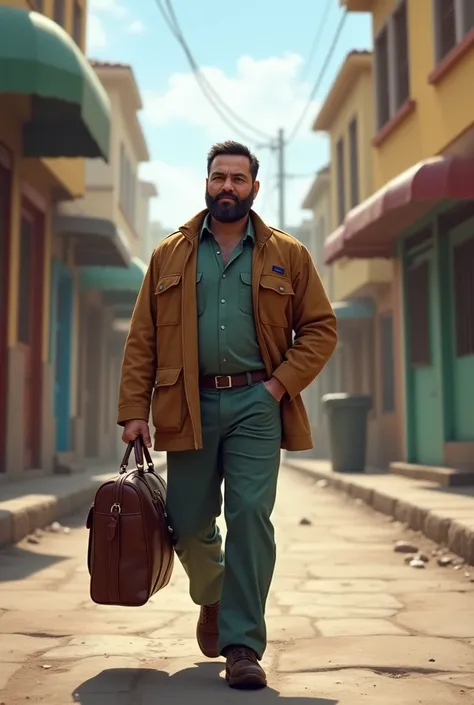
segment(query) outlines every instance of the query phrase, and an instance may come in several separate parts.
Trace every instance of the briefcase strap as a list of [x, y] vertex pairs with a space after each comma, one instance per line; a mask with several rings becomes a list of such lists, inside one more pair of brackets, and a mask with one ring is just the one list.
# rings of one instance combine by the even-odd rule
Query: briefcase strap
[[145, 472], [145, 465], [144, 460], [146, 461], [147, 467], [147, 471], [153, 473], [155, 469], [150, 453], [143, 440], [141, 434], [136, 440], [128, 443], [125, 453], [120, 466], [120, 475], [127, 471], [132, 450], [134, 451], [136, 465], [138, 472], [142, 473]]

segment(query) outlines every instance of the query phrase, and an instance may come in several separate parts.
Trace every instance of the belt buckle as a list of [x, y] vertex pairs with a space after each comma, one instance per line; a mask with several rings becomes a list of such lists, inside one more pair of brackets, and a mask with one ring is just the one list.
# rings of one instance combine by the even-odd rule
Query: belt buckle
[[[214, 380], [215, 382], [215, 388], [218, 389], [228, 389], [232, 387], [232, 379], [230, 375], [218, 375], [220, 376], [215, 376]], [[224, 380], [224, 384], [221, 383], [221, 380]]]

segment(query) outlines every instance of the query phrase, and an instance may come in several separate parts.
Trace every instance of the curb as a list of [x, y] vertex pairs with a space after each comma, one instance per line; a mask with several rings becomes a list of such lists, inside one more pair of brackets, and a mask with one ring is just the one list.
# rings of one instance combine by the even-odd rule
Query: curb
[[[461, 557], [470, 565], [474, 565], [474, 496], [455, 494], [448, 495], [454, 502], [446, 500], [446, 507], [441, 503], [434, 507], [429, 506], [433, 499], [433, 489], [439, 490], [439, 486], [434, 483], [421, 483], [417, 481], [409, 481], [404, 478], [396, 478], [398, 487], [393, 489], [376, 486], [380, 484], [380, 477], [394, 479], [389, 475], [376, 476], [372, 475], [342, 475], [326, 469], [314, 467], [311, 461], [296, 461], [286, 458], [283, 463], [288, 467], [316, 480], [325, 480], [330, 487], [355, 499], [359, 499], [378, 512], [391, 517], [415, 531], [422, 532], [428, 539], [448, 547], [450, 551]], [[418, 495], [418, 501], [409, 499], [410, 491], [412, 495]]]
[[[17, 543], [37, 530], [43, 529], [58, 520], [92, 503], [98, 487], [107, 480], [117, 475], [117, 471], [104, 474], [88, 472], [81, 476], [71, 476], [70, 488], [62, 477], [62, 487], [59, 492], [42, 496], [38, 494], [28, 494], [28, 482], [24, 483], [25, 495], [0, 503], [0, 548], [4, 548]], [[165, 470], [166, 464], [163, 460], [155, 464], [156, 471], [161, 474]], [[48, 476], [45, 481], [54, 482], [55, 476]], [[83, 480], [81, 487], [71, 486], [81, 481]]]

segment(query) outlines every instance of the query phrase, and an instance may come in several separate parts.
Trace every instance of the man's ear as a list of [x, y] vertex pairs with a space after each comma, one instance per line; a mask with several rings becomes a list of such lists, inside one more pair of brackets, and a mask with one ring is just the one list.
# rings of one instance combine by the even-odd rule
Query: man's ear
[[260, 183], [259, 181], [255, 181], [253, 185], [254, 198], [256, 198], [259, 192], [260, 188]]

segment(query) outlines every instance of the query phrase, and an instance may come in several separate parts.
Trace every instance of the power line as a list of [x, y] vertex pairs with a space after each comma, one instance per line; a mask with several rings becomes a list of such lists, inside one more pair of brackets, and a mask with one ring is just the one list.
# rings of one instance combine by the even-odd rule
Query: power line
[[334, 0], [328, 0], [323, 12], [321, 20], [315, 34], [309, 53], [308, 57], [303, 68], [302, 79], [304, 79], [308, 72], [309, 68], [316, 53], [320, 45], [320, 38], [330, 14], [329, 10]]
[[309, 96], [306, 104], [300, 116], [286, 141], [287, 145], [293, 140], [300, 128], [311, 106], [312, 102], [322, 83], [325, 73], [334, 53], [337, 43], [340, 37], [346, 20], [348, 15], [347, 10], [344, 10], [337, 27], [336, 31], [320, 72]]
[[275, 157], [274, 150], [270, 154], [268, 164], [265, 173], [263, 181], [265, 185], [265, 194], [263, 198], [260, 210], [261, 216], [264, 217], [264, 214], [269, 204], [270, 199], [276, 189], [277, 184], [275, 180], [275, 174], [271, 175], [275, 168], [274, 157]]
[[253, 142], [255, 138], [249, 138], [249, 134], [240, 127], [235, 126], [234, 121], [244, 126], [245, 130], [250, 130], [254, 135], [258, 135], [260, 139], [270, 140], [271, 136], [265, 132], [254, 126], [236, 113], [221, 97], [202, 72], [191, 51], [185, 38], [171, 0], [165, 0], [165, 6], [162, 0], [155, 0], [158, 7], [168, 27], [173, 35], [181, 46], [183, 50], [197, 82], [202, 92], [214, 109], [225, 123], [233, 130], [245, 138], [245, 140]]

